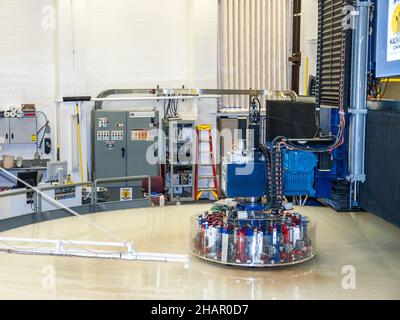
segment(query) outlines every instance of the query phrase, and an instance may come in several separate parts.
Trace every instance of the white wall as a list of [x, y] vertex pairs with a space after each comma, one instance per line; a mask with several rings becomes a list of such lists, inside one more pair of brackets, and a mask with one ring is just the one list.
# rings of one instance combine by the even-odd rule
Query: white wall
[[135, 0], [119, 0], [111, 2], [107, 0], [86, 0], [87, 17], [87, 94], [96, 95], [102, 90], [112, 88], [133, 88], [137, 87], [152, 88], [159, 84], [163, 87], [179, 87], [186, 83], [186, 12], [185, 1], [179, 0], [160, 1], [156, 0], [145, 1]]
[[[308, 82], [309, 75], [316, 75], [317, 52], [318, 14], [318, 0], [302, 0], [301, 27], [301, 42], [302, 62], [300, 72], [300, 94], [306, 94], [305, 89], [306, 78]], [[307, 56], [309, 61], [308, 72], [307, 74], [306, 70], [306, 60]]]
[[[43, 28], [42, 23], [43, 14], [42, 9], [49, 5], [53, 5], [53, 0], [0, 0], [0, 110], [4, 110], [11, 106], [19, 106], [24, 103], [35, 103], [38, 110], [42, 110], [47, 114], [54, 126], [55, 70], [55, 58], [54, 54], [55, 44], [54, 30]], [[12, 154], [32, 159], [35, 151], [34, 145], [6, 145], [0, 155], [7, 154]], [[41, 117], [40, 124], [45, 121]]]
[[195, 88], [208, 88], [212, 89], [217, 88], [218, 50], [218, 0], [186, 0], [187, 6], [187, 80], [188, 78], [187, 86]]
[[[48, 114], [55, 135], [55, 100], [63, 96], [78, 95], [86, 95], [97, 96], [102, 90], [112, 88], [141, 88], [154, 87], [158, 84], [162, 87], [201, 87], [217, 88], [217, 22], [218, 0], [69, 0], [0, 0], [0, 108], [27, 103], [36, 103], [40, 109]], [[62, 158], [71, 161], [71, 117], [74, 111], [71, 104], [62, 104], [61, 128]], [[34, 149], [23, 146], [6, 147], [0, 154], [11, 153], [33, 159]], [[44, 29], [42, 25], [47, 13], [46, 5], [53, 5], [57, 18], [54, 29]], [[88, 133], [88, 128], [83, 127], [84, 132]]]
[[97, 95], [101, 90], [115, 87], [120, 88], [154, 88], [157, 84], [163, 87], [178, 87], [184, 86], [216, 87], [217, 49], [217, 0], [116, 0], [111, 2], [107, 0], [86, 0], [87, 27], [86, 31], [87, 69], [87, 93], [91, 95]]

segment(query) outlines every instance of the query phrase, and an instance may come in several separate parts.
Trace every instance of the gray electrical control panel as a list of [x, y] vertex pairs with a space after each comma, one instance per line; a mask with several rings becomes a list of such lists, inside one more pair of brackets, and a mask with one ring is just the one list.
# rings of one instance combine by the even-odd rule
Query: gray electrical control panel
[[4, 143], [7, 144], [33, 144], [37, 142], [37, 118], [33, 116], [34, 117], [10, 118], [0, 118], [0, 144]]
[[[146, 112], [142, 111], [138, 112], [94, 110], [92, 113], [92, 156], [93, 178], [95, 179], [145, 175], [154, 176], [159, 176], [158, 150], [157, 145], [158, 134], [154, 134], [158, 131], [159, 116], [157, 111]], [[108, 187], [141, 186], [141, 181], [130, 181], [126, 182], [118, 182], [104, 185]], [[155, 155], [149, 160], [149, 155]]]
[[154, 112], [129, 112], [127, 115], [127, 154], [129, 155], [127, 167], [127, 175], [130, 176], [142, 175], [159, 176], [158, 146], [157, 142], [158, 138], [157, 130], [158, 126], [158, 115]]

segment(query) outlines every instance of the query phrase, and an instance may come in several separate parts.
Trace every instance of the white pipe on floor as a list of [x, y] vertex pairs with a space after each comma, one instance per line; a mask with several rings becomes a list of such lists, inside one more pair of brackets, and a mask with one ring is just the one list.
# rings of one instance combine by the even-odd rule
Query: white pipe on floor
[[[186, 266], [189, 262], [189, 255], [158, 253], [135, 252], [133, 249], [133, 244], [129, 243], [102, 242], [80, 241], [57, 240], [39, 239], [18, 238], [6, 237], [0, 237], [0, 251], [8, 253], [39, 255], [64, 256], [69, 256], [89, 258], [111, 259], [115, 259], [131, 261], [146, 261], [169, 262], [173, 262], [184, 263]], [[83, 246], [102, 247], [115, 247], [126, 248], [126, 252], [115, 252], [108, 250], [100, 250], [96, 251], [88, 248], [83, 248]], [[37, 248], [17, 247], [17, 245], [22, 243], [51, 245], [55, 247], [49, 247], [48, 248], [42, 247]], [[75, 245], [82, 248], [66, 248], [65, 245]]]

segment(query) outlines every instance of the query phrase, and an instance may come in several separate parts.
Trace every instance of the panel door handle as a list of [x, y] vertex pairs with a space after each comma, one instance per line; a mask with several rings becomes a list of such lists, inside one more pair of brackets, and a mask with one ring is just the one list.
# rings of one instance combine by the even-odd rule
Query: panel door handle
[[121, 148], [122, 156], [122, 158], [125, 158], [125, 148]]

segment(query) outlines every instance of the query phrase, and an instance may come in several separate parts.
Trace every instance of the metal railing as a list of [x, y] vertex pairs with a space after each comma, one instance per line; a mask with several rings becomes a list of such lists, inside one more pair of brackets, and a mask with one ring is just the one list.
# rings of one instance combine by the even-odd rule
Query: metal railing
[[[148, 179], [148, 183], [149, 197], [148, 195], [149, 206], [151, 206], [151, 177], [147, 175], [142, 176], [134, 176], [122, 177], [110, 178], [98, 179], [93, 182], [95, 183], [89, 182], [78, 183], [63, 185], [54, 185], [41, 187], [37, 187], [40, 192], [50, 191], [59, 189], [68, 188], [74, 188], [88, 186], [91, 190], [91, 205], [95, 205], [98, 204], [98, 188], [99, 184], [110, 183], [125, 181], [133, 181], [145, 179]], [[20, 195], [34, 193], [32, 200], [33, 207], [32, 209], [34, 214], [42, 213], [42, 203], [43, 199], [42, 195], [33, 189], [19, 189], [17, 190], [11, 190], [3, 192], [0, 192], [0, 198], [12, 197]], [[131, 201], [137, 200], [136, 198]]]
[[[74, 188], [86, 186], [90, 186], [93, 191], [93, 186], [92, 182], [87, 182], [81, 183], [83, 182], [79, 183], [76, 183], [64, 185], [56, 185], [48, 186], [41, 188], [37, 188], [42, 192], [55, 190], [59, 189], [70, 188]], [[37, 194], [37, 200], [36, 213], [41, 213], [42, 211], [42, 196], [41, 194]]]
[[19, 189], [15, 190], [11, 190], [0, 192], [0, 199], [3, 198], [16, 196], [26, 194], [24, 195], [28, 195], [30, 193], [34, 193], [35, 195], [32, 200], [33, 200], [33, 213], [37, 213], [38, 209], [38, 200], [36, 191], [31, 189]]
[[149, 206], [151, 206], [151, 176], [145, 175], [143, 176], [132, 176], [124, 177], [110, 178], [106, 178], [96, 179], [94, 182], [92, 190], [93, 197], [92, 198], [92, 204], [96, 205], [98, 204], [97, 189], [99, 184], [110, 183], [120, 182], [125, 181], [133, 181], [145, 179], [148, 179], [149, 201]]

